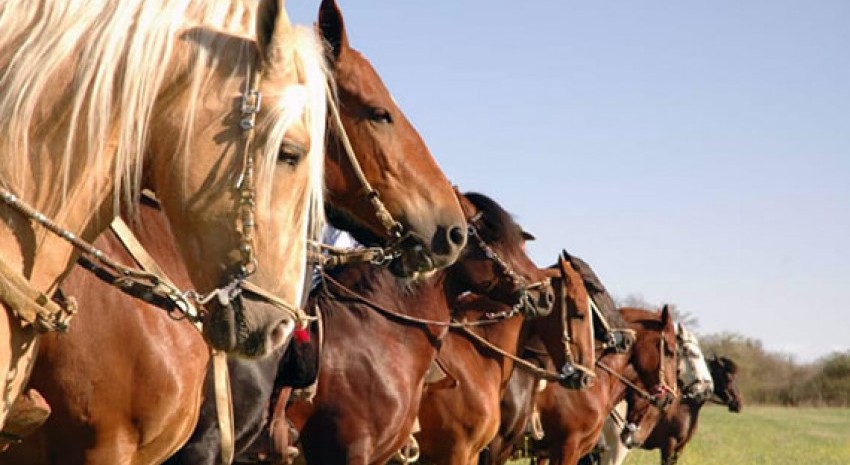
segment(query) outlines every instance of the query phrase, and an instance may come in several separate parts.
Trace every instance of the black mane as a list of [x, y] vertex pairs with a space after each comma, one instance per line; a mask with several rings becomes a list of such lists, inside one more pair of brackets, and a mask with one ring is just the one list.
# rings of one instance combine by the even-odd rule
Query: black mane
[[597, 275], [587, 262], [578, 257], [565, 253], [565, 256], [570, 263], [581, 275], [587, 290], [596, 305], [608, 321], [612, 328], [626, 328], [627, 324], [618, 311], [615, 303]]
[[473, 192], [469, 192], [464, 194], [467, 199], [478, 209], [481, 214], [479, 220], [474, 225], [484, 240], [489, 243], [501, 242], [514, 243], [520, 243], [524, 242], [523, 231], [521, 227], [516, 223], [511, 214], [506, 211], [493, 199], [483, 194]]

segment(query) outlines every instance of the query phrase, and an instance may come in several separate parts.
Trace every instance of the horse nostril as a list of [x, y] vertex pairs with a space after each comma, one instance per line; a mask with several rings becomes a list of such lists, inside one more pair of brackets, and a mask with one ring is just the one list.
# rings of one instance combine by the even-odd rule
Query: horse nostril
[[449, 228], [448, 236], [450, 243], [456, 246], [461, 246], [464, 244], [466, 237], [465, 233], [465, 229], [457, 226]]

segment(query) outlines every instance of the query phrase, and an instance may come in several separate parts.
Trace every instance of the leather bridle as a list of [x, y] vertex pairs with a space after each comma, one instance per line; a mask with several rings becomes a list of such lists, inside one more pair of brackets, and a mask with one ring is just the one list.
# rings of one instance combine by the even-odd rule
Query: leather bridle
[[[536, 317], [540, 315], [529, 291], [540, 289], [551, 286], [551, 280], [547, 278], [530, 283], [520, 275], [482, 238], [476, 225], [481, 219], [483, 213], [479, 212], [468, 220], [468, 237], [475, 240], [475, 244], [488, 260], [492, 261], [501, 275], [513, 284], [513, 291], [518, 292], [519, 296], [512, 309], [513, 314], [521, 313], [527, 317]], [[488, 284], [482, 294], [488, 294], [492, 292], [502, 283], [502, 279], [497, 278]]]

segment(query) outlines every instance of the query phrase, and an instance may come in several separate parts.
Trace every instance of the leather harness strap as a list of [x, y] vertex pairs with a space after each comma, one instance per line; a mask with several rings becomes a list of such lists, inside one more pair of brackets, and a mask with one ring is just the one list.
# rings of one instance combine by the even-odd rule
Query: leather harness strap
[[[225, 352], [211, 350], [211, 357], [214, 382], [215, 401], [221, 444], [221, 452], [220, 457], [223, 464], [228, 465], [232, 463], [235, 449], [234, 438], [234, 429], [231, 390]], [[172, 282], [156, 261], [145, 249], [123, 220], [119, 216], [110, 224], [110, 228], [125, 249], [142, 269], [159, 277], [165, 282], [173, 286]], [[193, 305], [189, 303], [188, 313], [197, 315], [197, 311]], [[196, 323], [195, 327], [199, 329], [200, 324]]]
[[225, 353], [220, 351], [213, 351], [211, 355], [214, 379], [215, 397], [215, 401], [217, 416], [217, 421], [220, 434], [220, 455], [221, 463], [225, 465], [229, 465], [233, 462], [235, 451], [233, 412], [229, 373], [227, 363], [227, 357]]

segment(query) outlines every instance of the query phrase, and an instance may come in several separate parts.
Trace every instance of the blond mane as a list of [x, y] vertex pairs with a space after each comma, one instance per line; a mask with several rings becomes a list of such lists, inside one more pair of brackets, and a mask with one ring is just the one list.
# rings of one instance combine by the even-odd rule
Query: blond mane
[[[203, 107], [203, 95], [222, 78], [213, 79], [221, 60], [234, 58], [222, 52], [236, 41], [240, 50], [230, 76], [226, 78], [228, 91], [240, 90], [258, 55], [253, 39], [257, 2], [249, 0], [0, 0], [0, 135], [0, 184], [14, 191], [24, 191], [37, 173], [59, 172], [59, 179], [41, 180], [36, 194], [44, 205], [61, 205], [75, 189], [113, 189], [116, 210], [121, 199], [133, 205], [139, 194], [144, 157], [150, 137], [151, 120], [164, 89], [175, 72], [175, 62], [181, 63], [189, 82], [189, 101], [179, 145], [182, 161], [190, 159], [194, 113]], [[268, 203], [272, 171], [284, 133], [299, 118], [306, 118], [312, 141], [307, 161], [310, 165], [309, 211], [321, 219], [322, 203], [322, 169], [328, 82], [320, 44], [310, 28], [295, 27], [285, 53], [301, 82], [287, 89], [278, 101], [264, 101], [268, 113], [258, 131], [268, 131], [259, 161], [258, 197]], [[195, 34], [192, 50], [175, 47], [182, 34]], [[87, 178], [87, 173], [112, 171], [104, 180]]]

